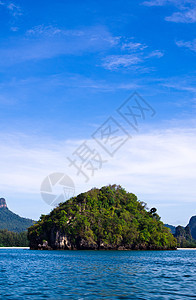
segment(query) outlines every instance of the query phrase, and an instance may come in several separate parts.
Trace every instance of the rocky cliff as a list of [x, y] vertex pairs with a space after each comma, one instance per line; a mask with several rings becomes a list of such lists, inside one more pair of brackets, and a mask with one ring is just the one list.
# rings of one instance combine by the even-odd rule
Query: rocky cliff
[[191, 218], [188, 225], [189, 225], [191, 233], [192, 236], [195, 241], [196, 239], [196, 216], [195, 216], [191, 217]]
[[178, 246], [179, 247], [184, 247], [182, 248], [191, 247], [196, 247], [196, 216], [192, 216], [187, 226], [186, 227], [178, 226], [177, 225], [175, 233], [174, 235], [177, 240]]
[[181, 226], [177, 226], [176, 229], [175, 235], [174, 236], [176, 237], [178, 244], [179, 247], [187, 247], [191, 242], [192, 244], [193, 239], [191, 235], [190, 227], [187, 225], [185, 228]]
[[0, 208], [7, 208], [6, 200], [4, 198], [0, 198]]

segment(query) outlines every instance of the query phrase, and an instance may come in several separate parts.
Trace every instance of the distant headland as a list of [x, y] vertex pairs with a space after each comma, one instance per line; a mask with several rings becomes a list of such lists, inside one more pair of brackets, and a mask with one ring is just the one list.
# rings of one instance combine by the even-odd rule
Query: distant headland
[[4, 198], [0, 198], [0, 230], [4, 230], [4, 229], [15, 232], [21, 232], [26, 231], [28, 227], [29, 227], [35, 223], [33, 220], [21, 217], [10, 210], [9, 209], [7, 205], [6, 201]]

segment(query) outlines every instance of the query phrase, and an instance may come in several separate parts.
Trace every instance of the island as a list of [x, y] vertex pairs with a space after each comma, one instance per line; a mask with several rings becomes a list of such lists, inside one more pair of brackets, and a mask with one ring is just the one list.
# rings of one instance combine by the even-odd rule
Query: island
[[128, 192], [119, 185], [110, 185], [99, 188], [94, 188], [89, 191], [72, 198], [65, 202], [60, 204], [47, 215], [42, 215], [37, 223], [32, 226], [28, 229], [28, 237], [30, 244], [30, 249], [37, 250], [108, 250], [173, 250], [177, 249], [177, 241], [169, 229], [165, 227], [156, 211], [156, 207], [149, 210], [144, 202], [138, 200], [136, 195]]

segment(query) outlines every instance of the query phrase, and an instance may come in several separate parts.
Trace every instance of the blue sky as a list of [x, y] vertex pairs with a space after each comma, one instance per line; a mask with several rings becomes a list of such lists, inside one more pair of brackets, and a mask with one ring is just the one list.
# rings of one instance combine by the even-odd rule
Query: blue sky
[[[73, 178], [76, 188], [76, 193], [87, 190], [94, 186], [101, 186], [113, 182], [123, 185], [128, 191], [133, 192], [150, 207], [156, 206], [164, 222], [175, 224], [186, 224], [191, 216], [195, 214], [196, 203], [195, 186], [196, 174], [195, 170], [196, 164], [195, 152], [196, 148], [195, 127], [196, 93], [195, 83], [196, 39], [196, 0], [106, 1], [59, 1], [0, 1], [0, 109], [1, 129], [0, 162], [1, 166], [0, 183], [1, 193], [7, 200], [10, 208], [21, 215], [38, 219], [40, 214], [49, 212], [51, 208], [42, 201], [39, 190], [42, 181], [49, 174], [55, 172], [64, 172]], [[87, 183], [69, 166], [66, 158], [85, 140], [99, 151], [104, 151], [92, 139], [92, 133], [112, 115], [127, 132], [131, 128], [117, 113], [116, 109], [136, 90], [153, 108], [157, 113], [152, 119], [149, 115], [141, 125], [139, 132], [130, 132], [132, 138], [112, 158], [103, 153], [107, 162]]]

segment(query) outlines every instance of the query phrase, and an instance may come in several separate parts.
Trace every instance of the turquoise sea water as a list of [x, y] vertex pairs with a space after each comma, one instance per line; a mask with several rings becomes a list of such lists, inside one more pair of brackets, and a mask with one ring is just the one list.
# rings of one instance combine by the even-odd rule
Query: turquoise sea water
[[183, 251], [36, 251], [17, 249], [0, 249], [0, 299], [109, 299], [155, 299], [159, 300], [164, 299], [192, 299], [196, 298], [196, 251], [187, 250]]

